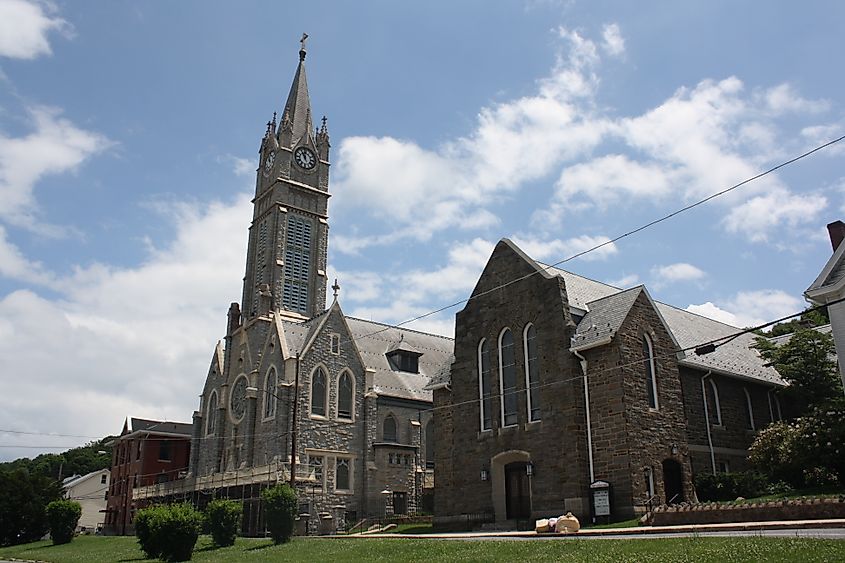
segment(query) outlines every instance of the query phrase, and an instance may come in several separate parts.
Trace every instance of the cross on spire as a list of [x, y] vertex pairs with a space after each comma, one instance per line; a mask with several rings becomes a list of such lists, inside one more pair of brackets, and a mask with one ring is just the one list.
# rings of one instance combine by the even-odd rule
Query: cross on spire
[[333, 286], [332, 284], [331, 288], [333, 291], [334, 298], [337, 299], [339, 293], [340, 287], [340, 286], [336, 277]]

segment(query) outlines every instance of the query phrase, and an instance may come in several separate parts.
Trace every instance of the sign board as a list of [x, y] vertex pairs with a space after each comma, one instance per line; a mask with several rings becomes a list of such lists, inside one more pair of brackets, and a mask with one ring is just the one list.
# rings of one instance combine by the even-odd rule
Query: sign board
[[593, 517], [611, 516], [611, 486], [609, 482], [599, 480], [590, 484], [590, 489], [593, 507]]
[[594, 516], [608, 516], [611, 514], [610, 507], [610, 497], [608, 489], [593, 490]]

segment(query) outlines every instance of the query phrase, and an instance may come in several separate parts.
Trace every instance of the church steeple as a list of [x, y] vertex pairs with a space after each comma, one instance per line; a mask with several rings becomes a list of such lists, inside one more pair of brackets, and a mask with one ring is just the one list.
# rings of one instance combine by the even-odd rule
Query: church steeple
[[242, 310], [245, 320], [277, 312], [291, 318], [309, 318], [323, 312], [326, 300], [326, 262], [328, 238], [329, 135], [324, 119], [319, 130], [314, 130], [304, 62], [306, 57], [305, 42], [307, 35], [303, 33], [298, 63], [288, 97], [277, 127], [276, 116], [269, 122], [259, 150], [260, 158], [256, 184], [253, 221], [251, 225], [243, 292]]

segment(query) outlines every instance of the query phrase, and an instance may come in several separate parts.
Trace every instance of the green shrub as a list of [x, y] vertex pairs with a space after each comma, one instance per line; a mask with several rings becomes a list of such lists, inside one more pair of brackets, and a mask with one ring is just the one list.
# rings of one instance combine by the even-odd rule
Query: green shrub
[[722, 501], [733, 500], [739, 497], [756, 497], [768, 491], [769, 483], [765, 476], [757, 472], [747, 471], [748, 472], [724, 473], [703, 473], [695, 475], [695, 483], [696, 493], [700, 501], [709, 501], [718, 500]]
[[155, 505], [138, 511], [134, 520], [136, 533], [143, 551], [150, 558], [158, 558], [167, 561], [185, 561], [190, 560], [202, 526], [202, 514], [198, 512], [188, 503], [167, 505]]
[[233, 545], [237, 535], [242, 513], [242, 506], [240, 502], [221, 499], [210, 501], [205, 511], [208, 528], [213, 540], [214, 544], [219, 547], [224, 547]]
[[289, 542], [293, 534], [297, 507], [297, 496], [295, 490], [285, 483], [263, 490], [260, 497], [264, 500], [265, 516], [273, 542], [277, 544]]
[[56, 500], [49, 503], [46, 508], [46, 512], [50, 528], [50, 532], [53, 544], [66, 544], [72, 541], [77, 524], [81, 516], [82, 510], [80, 503], [70, 500]]

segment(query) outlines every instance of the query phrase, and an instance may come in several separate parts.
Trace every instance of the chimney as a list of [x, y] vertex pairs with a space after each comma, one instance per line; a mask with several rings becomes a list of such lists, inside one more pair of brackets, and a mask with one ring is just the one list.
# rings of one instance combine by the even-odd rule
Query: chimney
[[834, 253], [845, 238], [845, 224], [840, 219], [827, 225], [829, 235]]

